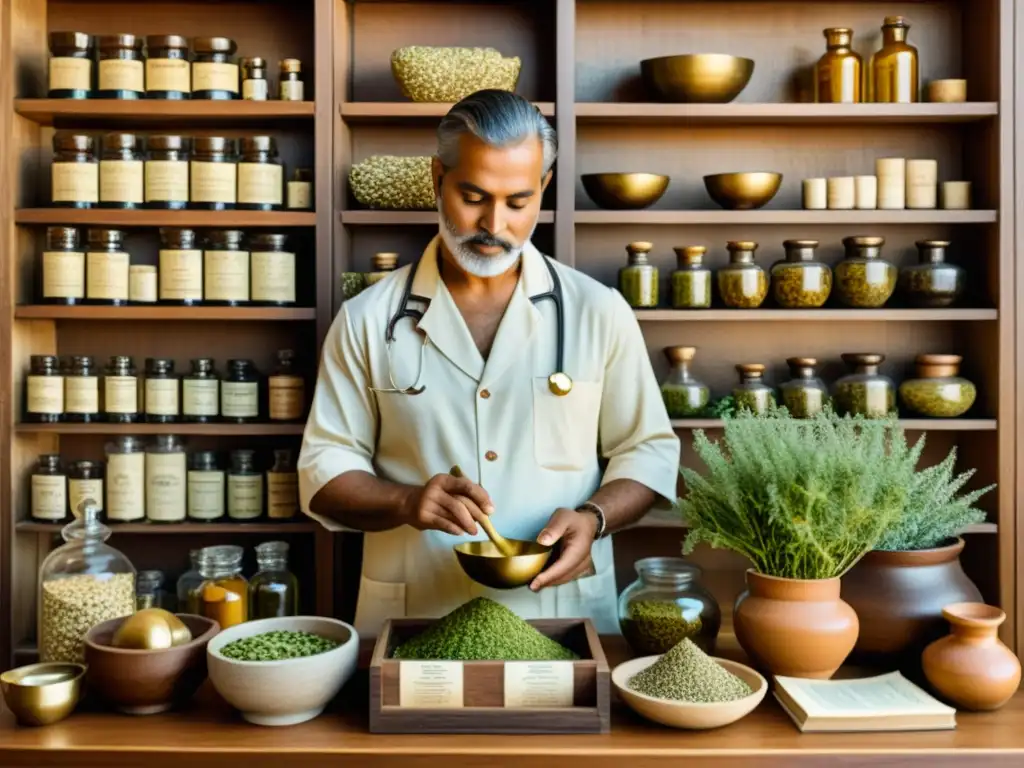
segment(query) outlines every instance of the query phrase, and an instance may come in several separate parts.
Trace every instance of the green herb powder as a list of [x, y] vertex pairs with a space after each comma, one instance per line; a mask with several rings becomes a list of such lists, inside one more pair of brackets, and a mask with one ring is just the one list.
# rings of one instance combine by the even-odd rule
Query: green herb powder
[[649, 667], [634, 675], [627, 683], [628, 688], [641, 694], [657, 698], [698, 703], [715, 703], [733, 701], [749, 695], [752, 691], [748, 684], [723, 668], [689, 639], [685, 639]]
[[219, 651], [227, 658], [242, 661], [273, 661], [311, 656], [326, 652], [338, 647], [340, 642], [311, 633], [296, 631], [272, 631], [236, 640], [226, 645]]

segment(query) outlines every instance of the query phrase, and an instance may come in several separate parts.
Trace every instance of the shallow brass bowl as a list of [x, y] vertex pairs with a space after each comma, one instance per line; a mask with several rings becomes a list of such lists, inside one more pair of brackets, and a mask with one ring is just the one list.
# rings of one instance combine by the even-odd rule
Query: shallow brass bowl
[[717, 174], [703, 177], [705, 186], [711, 198], [723, 208], [731, 210], [749, 210], [763, 207], [778, 193], [783, 177], [780, 173], [759, 171]]
[[495, 545], [488, 540], [465, 542], [455, 545], [453, 548], [460, 565], [468, 576], [475, 581], [485, 586], [497, 589], [513, 589], [530, 583], [534, 577], [543, 570], [551, 555], [552, 548], [532, 541], [507, 539], [516, 548], [516, 554], [509, 557], [503, 557]]
[[55, 723], [70, 715], [78, 703], [81, 693], [81, 682], [87, 666], [81, 664], [58, 662], [32, 664], [12, 669], [0, 675], [0, 685], [5, 703], [21, 725], [43, 726]]
[[705, 53], [658, 57], [641, 61], [641, 75], [648, 88], [662, 100], [675, 103], [725, 103], [733, 101], [747, 85], [754, 70], [754, 60], [723, 54]]
[[650, 173], [636, 172], [634, 173], [606, 173], [582, 174], [581, 180], [587, 194], [598, 207], [609, 210], [634, 210], [646, 208], [659, 200], [667, 189], [671, 177]]

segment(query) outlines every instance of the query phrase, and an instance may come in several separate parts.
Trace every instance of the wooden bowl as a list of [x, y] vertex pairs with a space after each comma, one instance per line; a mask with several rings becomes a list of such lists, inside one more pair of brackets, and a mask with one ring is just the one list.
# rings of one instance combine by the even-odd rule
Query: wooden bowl
[[111, 645], [114, 633], [127, 617], [110, 620], [94, 626], [85, 637], [86, 680], [88, 687], [113, 708], [126, 714], [145, 715], [163, 712], [183, 703], [191, 698], [207, 677], [206, 644], [221, 630], [218, 623], [205, 617], [189, 614], [175, 614], [187, 625], [194, 639], [183, 645], [164, 649], [150, 650], [122, 649]]
[[675, 103], [727, 103], [733, 101], [748, 84], [754, 70], [754, 60], [723, 54], [705, 53], [658, 57], [641, 61], [641, 75], [648, 88], [663, 101]]
[[668, 186], [671, 177], [650, 173], [605, 173], [583, 174], [580, 179], [589, 198], [600, 208], [610, 210], [636, 210], [646, 208], [658, 201], [662, 197]]
[[725, 210], [748, 210], [762, 208], [778, 193], [783, 177], [781, 173], [756, 171], [717, 174], [704, 176], [703, 181], [710, 197]]
[[469, 577], [482, 585], [496, 589], [512, 589], [529, 584], [545, 567], [552, 553], [552, 547], [529, 541], [511, 539], [507, 540], [516, 548], [516, 554], [505, 558], [490, 540], [473, 541], [457, 544], [453, 547], [460, 566]]
[[4, 701], [20, 725], [41, 726], [53, 724], [65, 718], [73, 712], [79, 700], [81, 692], [81, 681], [87, 669], [81, 664], [58, 662], [48, 662], [28, 665], [9, 670], [0, 675], [0, 686]]
[[723, 668], [741, 679], [751, 687], [753, 693], [743, 698], [723, 703], [694, 703], [662, 699], [648, 696], [629, 689], [627, 684], [632, 677], [658, 660], [661, 656], [648, 656], [621, 663], [612, 672], [612, 682], [622, 700], [641, 717], [669, 727], [694, 730], [714, 729], [734, 723], [753, 711], [765, 697], [768, 689], [767, 680], [756, 671], [744, 665], [716, 657], [712, 657]]

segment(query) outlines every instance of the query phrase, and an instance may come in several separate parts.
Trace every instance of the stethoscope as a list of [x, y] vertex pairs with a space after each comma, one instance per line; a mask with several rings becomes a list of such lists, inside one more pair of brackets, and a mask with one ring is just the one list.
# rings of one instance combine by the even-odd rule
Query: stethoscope
[[[411, 293], [416, 274], [422, 260], [422, 255], [412, 266], [405, 284], [399, 308], [389, 321], [385, 335], [391, 388], [369, 388], [373, 391], [415, 395], [421, 394], [426, 388], [420, 385], [423, 372], [425, 351], [428, 339], [425, 333], [420, 351], [419, 369], [415, 380], [410, 387], [398, 387], [393, 377], [393, 367], [391, 363], [391, 351], [395, 338], [396, 325], [404, 318], [410, 318], [418, 323], [424, 317], [424, 311], [410, 308], [410, 301], [429, 306], [430, 299]], [[556, 348], [556, 369], [548, 378], [548, 389], [557, 396], [565, 396], [571, 392], [573, 384], [572, 379], [564, 371], [564, 321], [562, 284], [555, 268], [548, 257], [541, 255], [552, 279], [552, 290], [530, 297], [530, 301], [535, 306], [548, 299], [554, 304], [557, 333]]]

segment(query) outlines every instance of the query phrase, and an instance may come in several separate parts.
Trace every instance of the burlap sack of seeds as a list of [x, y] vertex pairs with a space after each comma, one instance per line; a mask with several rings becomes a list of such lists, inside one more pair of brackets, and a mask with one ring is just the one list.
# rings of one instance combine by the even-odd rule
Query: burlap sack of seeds
[[392, 72], [404, 95], [415, 102], [456, 102], [476, 91], [484, 89], [515, 90], [521, 67], [521, 60], [517, 57], [504, 57], [496, 49], [488, 48], [409, 46], [395, 50], [391, 57]]
[[431, 158], [427, 156], [406, 156], [374, 155], [352, 166], [349, 175], [349, 184], [353, 195], [358, 202], [368, 208], [390, 210], [428, 210], [436, 208], [431, 175]]

